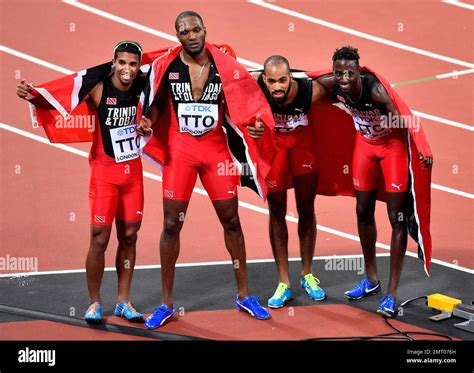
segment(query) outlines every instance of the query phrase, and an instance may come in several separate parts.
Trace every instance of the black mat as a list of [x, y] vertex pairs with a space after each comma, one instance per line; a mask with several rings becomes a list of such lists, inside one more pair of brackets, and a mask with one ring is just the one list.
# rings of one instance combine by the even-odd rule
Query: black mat
[[[82, 317], [87, 301], [86, 281], [85, 272], [72, 274], [38, 275], [0, 279], [0, 304], [36, 310], [66, 316]], [[223, 265], [177, 268], [174, 292], [175, 308], [182, 312], [227, 309], [232, 309], [236, 291], [234, 276], [231, 265]], [[432, 273], [430, 279], [423, 273], [421, 260], [410, 257], [406, 257], [398, 294], [398, 303], [410, 298], [435, 293], [440, 293], [461, 299], [470, 305], [474, 291], [474, 284], [470, 274], [438, 265], [432, 263]], [[290, 274], [294, 299], [286, 305], [295, 307], [305, 305], [332, 304], [346, 304], [374, 313], [381, 295], [377, 295], [358, 301], [349, 301], [344, 298], [343, 293], [364, 277], [355, 270], [338, 270], [334, 264], [331, 268], [326, 260], [317, 260], [314, 265], [315, 273], [329, 297], [323, 302], [314, 302], [309, 299], [299, 285], [300, 262], [290, 262]], [[417, 300], [404, 308], [404, 313], [396, 319], [406, 323], [465, 340], [474, 340], [474, 335], [454, 327], [453, 324], [464, 321], [456, 317], [437, 323], [427, 319], [437, 313], [427, 308], [424, 300]], [[135, 272], [132, 293], [132, 300], [135, 307], [143, 312], [150, 313], [161, 301], [160, 269], [142, 269]], [[250, 291], [252, 295], [260, 295], [264, 305], [277, 286], [276, 270], [274, 263], [248, 264]], [[102, 287], [103, 315], [112, 315], [117, 293], [116, 272], [105, 272]], [[389, 257], [379, 257], [377, 260], [382, 287], [386, 288], [388, 283]], [[24, 321], [24, 317], [17, 317], [0, 312], [0, 322]]]

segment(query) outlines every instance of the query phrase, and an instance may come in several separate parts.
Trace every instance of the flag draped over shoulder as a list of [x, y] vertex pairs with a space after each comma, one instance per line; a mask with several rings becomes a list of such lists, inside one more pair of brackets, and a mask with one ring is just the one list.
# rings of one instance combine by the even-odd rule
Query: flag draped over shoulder
[[[414, 117], [407, 105], [385, 79], [368, 67], [362, 67], [361, 74], [370, 73], [374, 75], [387, 91], [396, 109], [408, 125], [408, 129], [399, 129], [406, 131], [408, 150], [410, 184], [408, 191], [408, 201], [407, 222], [410, 235], [418, 243], [418, 257], [424, 261], [424, 268], [427, 275], [429, 275], [432, 252], [432, 244], [430, 230], [431, 192], [431, 168], [423, 169], [418, 153], [424, 156], [433, 156], [420, 123], [416, 120], [414, 125], [407, 122]], [[320, 105], [315, 105], [310, 113], [310, 119], [313, 124], [320, 170], [318, 194], [327, 195], [342, 195], [355, 196], [351, 174], [349, 170], [352, 164], [352, 157], [356, 132], [352, 117], [328, 102]], [[331, 71], [306, 72], [309, 77], [314, 79], [332, 73]], [[378, 199], [385, 200], [385, 196], [383, 180], [380, 180], [380, 185]]]
[[[211, 55], [221, 78], [225, 101], [225, 118], [223, 126], [227, 136], [228, 146], [235, 165], [239, 171], [241, 185], [253, 189], [261, 198], [265, 199], [267, 190], [265, 179], [270, 169], [270, 165], [275, 153], [271, 135], [274, 127], [274, 118], [270, 107], [263, 93], [255, 81], [244, 67], [237, 62], [234, 57], [225, 54], [214, 45], [206, 43], [205, 47]], [[168, 146], [168, 130], [171, 122], [169, 105], [166, 105], [153, 127], [154, 133], [144, 149], [144, 158], [160, 166], [166, 163]], [[180, 53], [183, 47], [177, 47], [170, 53], [157, 58], [153, 63], [149, 73], [149, 88], [142, 93], [137, 111], [137, 118], [145, 113], [154, 100], [164, 80], [165, 74], [170, 64]], [[261, 120], [267, 128], [262, 138], [256, 141], [249, 137], [245, 126], [255, 124], [256, 115], [260, 115]]]
[[[223, 125], [227, 135], [229, 149], [241, 181], [241, 185], [249, 187], [259, 194], [260, 198], [265, 198], [267, 189], [264, 180], [269, 171], [275, 150], [271, 136], [274, 125], [274, 121], [271, 109], [259, 87], [244, 67], [235, 61], [235, 53], [231, 47], [225, 44], [215, 45], [206, 43], [206, 47], [211, 54], [221, 77], [226, 104], [226, 113]], [[51, 142], [58, 143], [88, 142], [93, 140], [94, 123], [99, 125], [95, 107], [87, 101], [81, 102], [96, 84], [112, 73], [112, 63], [109, 62], [36, 86], [32, 96], [42, 95], [54, 108], [54, 110], [46, 109], [30, 104], [33, 126], [42, 126]], [[140, 118], [145, 109], [152, 103], [167, 67], [183, 48], [179, 46], [171, 50], [166, 48], [142, 54], [142, 71], [149, 71], [148, 77], [150, 84], [141, 95], [136, 118]], [[167, 142], [167, 131], [170, 124], [169, 111], [165, 111], [160, 117], [154, 128], [154, 134], [145, 147], [143, 157], [160, 167], [166, 160]], [[255, 123], [257, 113], [268, 128], [262, 139], [256, 141], [249, 136], [244, 126]], [[220, 46], [226, 48], [228, 55], [219, 50]]]
[[[89, 142], [93, 139], [94, 124], [99, 125], [95, 107], [87, 101], [81, 102], [98, 82], [110, 75], [112, 71], [112, 61], [77, 72], [43, 84], [38, 85], [32, 93], [33, 96], [42, 95], [56, 110], [46, 109], [30, 104], [33, 127], [42, 126], [51, 142], [58, 143]], [[157, 57], [166, 53], [168, 48], [142, 54], [142, 71], [146, 72], [149, 64]]]
[[[264, 181], [275, 153], [275, 149], [272, 141], [274, 122], [272, 113], [263, 93], [244, 67], [234, 60], [235, 54], [230, 46], [224, 45], [233, 57], [224, 54], [218, 49], [219, 45], [206, 44], [220, 74], [226, 103], [226, 113], [223, 125], [227, 135], [229, 149], [235, 164], [241, 175], [241, 185], [250, 187], [265, 199], [267, 189]], [[90, 127], [91, 120], [98, 124], [96, 110], [90, 103], [81, 101], [97, 83], [111, 74], [112, 63], [108, 62], [37, 86], [31, 95], [42, 95], [55, 109], [43, 109], [30, 104], [33, 125], [43, 127], [50, 141], [58, 143], [85, 142], [92, 141], [94, 128]], [[314, 106], [310, 112], [310, 119], [313, 125], [320, 168], [318, 194], [332, 196], [339, 195], [354, 196], [350, 170], [356, 132], [351, 116], [328, 102]], [[417, 155], [433, 156], [421, 126], [406, 128], [408, 148], [410, 185], [409, 190], [408, 226], [410, 234], [418, 244], [418, 255], [424, 262], [425, 271], [429, 276], [432, 246], [430, 231], [431, 169], [422, 169], [422, 164]], [[168, 66], [179, 53], [182, 47], [176, 47], [171, 52], [166, 48], [143, 54], [142, 69], [148, 72], [149, 85], [141, 95], [136, 118], [147, 111], [156, 95]], [[167, 153], [167, 136], [170, 117], [169, 104], [154, 125], [154, 134], [145, 147], [143, 157], [159, 165], [164, 165]], [[363, 67], [362, 73], [373, 73], [385, 88], [399, 113], [404, 116], [412, 116], [411, 111], [386, 80], [369, 68]], [[267, 128], [262, 139], [255, 141], [248, 136], [245, 126], [253, 123], [258, 113]], [[306, 72], [309, 77], [314, 79], [331, 73], [331, 71]], [[378, 199], [385, 200], [384, 187], [379, 189]]]

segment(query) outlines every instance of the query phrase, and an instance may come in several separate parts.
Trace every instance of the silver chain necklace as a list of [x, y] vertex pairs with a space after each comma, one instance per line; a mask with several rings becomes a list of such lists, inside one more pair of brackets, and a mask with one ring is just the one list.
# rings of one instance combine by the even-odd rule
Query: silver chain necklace
[[[201, 67], [201, 68], [197, 77], [195, 78], [192, 77], [190, 73], [190, 75], [192, 80], [195, 81], [199, 80], [202, 74], [205, 67], [209, 61], [208, 58]], [[189, 66], [185, 61], [183, 52], [181, 50], [181, 58], [184, 63], [189, 67]]]

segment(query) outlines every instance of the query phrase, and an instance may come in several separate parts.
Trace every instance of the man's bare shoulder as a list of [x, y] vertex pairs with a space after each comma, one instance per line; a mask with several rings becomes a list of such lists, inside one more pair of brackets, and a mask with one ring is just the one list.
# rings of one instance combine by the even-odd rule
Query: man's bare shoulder
[[378, 104], [390, 104], [391, 100], [388, 93], [384, 87], [381, 83], [377, 81], [373, 86], [372, 88], [371, 95], [373, 101]]
[[101, 96], [103, 91], [104, 85], [103, 81], [99, 81], [92, 89], [90, 92], [90, 94], [96, 95], [100, 95]]
[[89, 101], [93, 103], [96, 107], [98, 107], [100, 103], [103, 91], [103, 85], [104, 87], [103, 81], [99, 81], [84, 98], [84, 101]]
[[328, 91], [331, 92], [334, 90], [335, 83], [335, 79], [333, 75], [331, 74], [326, 74], [328, 75], [324, 75], [316, 79], [314, 79]]

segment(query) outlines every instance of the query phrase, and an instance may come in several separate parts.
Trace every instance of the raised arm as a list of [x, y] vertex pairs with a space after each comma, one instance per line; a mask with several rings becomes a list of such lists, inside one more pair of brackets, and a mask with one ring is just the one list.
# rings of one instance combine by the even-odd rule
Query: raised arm
[[[34, 83], [27, 83], [24, 78], [17, 87], [17, 96], [22, 99], [26, 100], [38, 107], [49, 110], [54, 110], [55, 108], [41, 95], [35, 96], [31, 98], [31, 93], [34, 89]], [[100, 102], [100, 98], [102, 94], [102, 82], [98, 82], [94, 87], [84, 98], [81, 102], [92, 99], [97, 108]]]
[[41, 108], [53, 110], [54, 108], [43, 96], [39, 95], [31, 98], [31, 93], [34, 89], [34, 84], [30, 82], [31, 83], [26, 83], [26, 79], [22, 79], [20, 83], [18, 84], [17, 89], [17, 96], [22, 99], [26, 100], [30, 102], [34, 105]]

